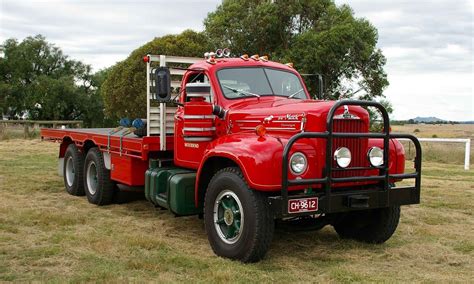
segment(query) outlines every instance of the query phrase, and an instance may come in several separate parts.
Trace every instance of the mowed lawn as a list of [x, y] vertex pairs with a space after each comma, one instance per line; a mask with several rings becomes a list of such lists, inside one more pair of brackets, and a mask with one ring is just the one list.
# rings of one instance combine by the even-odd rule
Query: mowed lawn
[[395, 235], [384, 245], [370, 245], [339, 239], [332, 227], [310, 232], [289, 232], [278, 228], [269, 252], [264, 260], [255, 264], [244, 264], [216, 257], [209, 246], [202, 221], [195, 217], [175, 217], [167, 211], [156, 209], [139, 195], [124, 195], [118, 204], [101, 207], [89, 204], [85, 197], [73, 197], [64, 192], [62, 178], [57, 176], [57, 156], [58, 144], [36, 140], [14, 140], [0, 141], [0, 281], [94, 281], [219, 282], [350, 282], [354, 281], [395, 282], [419, 281], [452, 282], [472, 282], [474, 278], [474, 170], [464, 171], [462, 164], [424, 163], [422, 204], [403, 207], [401, 222]]

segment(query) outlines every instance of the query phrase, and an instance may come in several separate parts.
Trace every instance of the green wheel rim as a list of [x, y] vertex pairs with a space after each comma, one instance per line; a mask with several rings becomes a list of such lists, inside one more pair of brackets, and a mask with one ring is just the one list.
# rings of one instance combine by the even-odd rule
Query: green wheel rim
[[215, 228], [218, 234], [222, 241], [228, 244], [232, 244], [236, 243], [239, 239], [241, 235], [244, 225], [244, 217], [243, 208], [240, 200], [235, 193], [229, 190], [223, 190], [217, 197], [214, 204], [214, 209], [213, 213]]

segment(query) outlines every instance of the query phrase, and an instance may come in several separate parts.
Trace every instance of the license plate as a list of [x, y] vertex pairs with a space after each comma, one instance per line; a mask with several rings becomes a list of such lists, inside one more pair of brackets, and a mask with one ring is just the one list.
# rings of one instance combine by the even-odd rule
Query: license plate
[[316, 197], [312, 197], [310, 198], [292, 199], [288, 200], [288, 212], [290, 213], [294, 213], [311, 212], [318, 211], [318, 198]]

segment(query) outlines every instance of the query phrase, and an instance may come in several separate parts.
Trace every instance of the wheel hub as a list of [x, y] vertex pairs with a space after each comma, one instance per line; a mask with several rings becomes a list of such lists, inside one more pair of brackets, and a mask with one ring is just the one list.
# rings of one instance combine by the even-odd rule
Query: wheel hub
[[214, 218], [215, 228], [221, 240], [228, 244], [232, 244], [236, 243], [239, 239], [243, 228], [244, 223], [243, 212], [243, 208], [239, 198], [235, 193], [229, 190], [223, 190], [217, 197], [214, 206]]
[[90, 194], [93, 195], [97, 192], [98, 184], [98, 174], [96, 166], [94, 162], [92, 162], [88, 165], [86, 173], [86, 178], [87, 188]]
[[73, 185], [75, 176], [75, 172], [73, 159], [71, 156], [67, 158], [66, 165], [66, 177], [67, 185], [71, 187]]
[[234, 223], [234, 218], [233, 213], [231, 209], [226, 209], [224, 212], [224, 220], [226, 225], [228, 226], [232, 225], [233, 221]]

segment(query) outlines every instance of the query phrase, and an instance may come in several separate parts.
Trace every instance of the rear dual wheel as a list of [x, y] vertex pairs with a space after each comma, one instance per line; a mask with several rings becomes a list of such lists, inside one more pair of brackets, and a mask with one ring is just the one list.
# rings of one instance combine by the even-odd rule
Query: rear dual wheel
[[83, 168], [84, 158], [82, 153], [75, 144], [70, 144], [67, 148], [64, 158], [63, 175], [65, 187], [66, 191], [70, 194], [76, 196], [83, 196], [85, 193], [83, 183]]
[[115, 191], [115, 184], [110, 178], [110, 171], [105, 166], [103, 156], [100, 150], [96, 147], [89, 150], [86, 156], [84, 164], [84, 186], [86, 195], [90, 203], [98, 205], [106, 205], [112, 203]]

